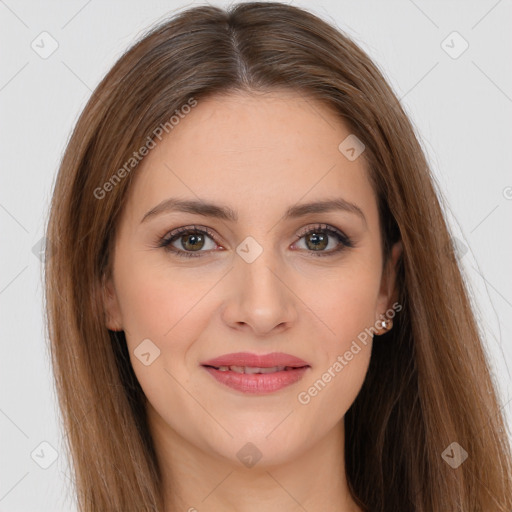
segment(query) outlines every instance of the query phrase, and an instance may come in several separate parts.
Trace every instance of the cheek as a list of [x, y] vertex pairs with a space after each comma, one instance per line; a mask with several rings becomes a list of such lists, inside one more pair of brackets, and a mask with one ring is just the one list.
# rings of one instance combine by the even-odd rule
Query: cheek
[[[197, 413], [195, 403], [183, 389], [188, 388], [191, 377], [186, 361], [191, 347], [204, 329], [207, 316], [202, 300], [216, 281], [193, 276], [193, 272], [170, 272], [159, 264], [153, 265], [147, 262], [126, 260], [117, 266], [117, 288], [124, 329], [132, 366], [136, 376], [147, 398], [159, 413], [171, 423], [176, 422], [175, 415], [176, 408], [182, 411], [183, 417], [191, 417]], [[145, 365], [141, 354], [149, 353], [149, 364]]]
[[295, 398], [295, 402], [303, 419], [299, 427], [306, 430], [305, 437], [313, 439], [317, 436], [325, 433], [335, 426], [344, 416], [355, 400], [364, 382], [370, 362], [372, 347], [372, 337], [368, 327], [373, 325], [373, 311], [374, 295], [359, 293], [357, 288], [346, 288], [344, 293], [338, 293], [336, 307], [330, 308], [327, 303], [322, 310], [325, 316], [325, 321], [334, 332], [318, 339], [318, 350], [322, 355], [310, 376], [301, 386]]
[[180, 331], [180, 339], [184, 339], [182, 330], [191, 324], [190, 318], [198, 319], [198, 310], [197, 306], [213, 284], [203, 278], [195, 277], [189, 272], [169, 272], [159, 266], [150, 265], [146, 262], [135, 262], [131, 264], [127, 263], [124, 267], [120, 265], [117, 278], [119, 283], [118, 290], [121, 311], [126, 331], [134, 344], [138, 339], [151, 338], [165, 343], [172, 338], [175, 332]]
[[[191, 378], [188, 361], [196, 355], [193, 351], [194, 343], [208, 327], [207, 324], [213, 307], [208, 308], [208, 293], [218, 280], [218, 275], [203, 275], [190, 269], [171, 272], [159, 263], [155, 265], [147, 261], [126, 260], [118, 264], [116, 278], [118, 284], [117, 288], [126, 339], [132, 366], [139, 382], [150, 402], [159, 403], [162, 410], [168, 408], [168, 398], [182, 403], [183, 411], [189, 403], [186, 396], [181, 396], [181, 387], [175, 381], [187, 386]], [[150, 363], [146, 366], [140, 355], [149, 352]]]
[[[321, 319], [325, 325], [326, 339], [334, 340], [334, 344], [341, 343], [351, 337], [356, 336], [360, 331], [373, 325], [375, 321], [376, 306], [378, 300], [380, 284], [380, 274], [376, 266], [366, 266], [363, 260], [356, 264], [336, 269], [314, 281], [303, 282], [303, 286], [298, 292], [307, 307]], [[312, 287], [310, 282], [316, 282], [316, 286]]]
[[297, 397], [300, 405], [307, 405], [318, 414], [323, 414], [331, 417], [342, 416], [354, 401], [363, 383], [368, 367], [371, 355], [372, 339], [372, 329], [375, 325], [375, 310], [380, 281], [380, 275], [375, 267], [369, 267], [362, 264], [358, 267], [352, 267], [350, 272], [340, 272], [321, 282], [324, 286], [315, 293], [309, 292], [307, 304], [320, 320], [319, 325], [323, 334], [318, 336], [317, 346], [322, 355], [321, 360], [308, 382], [302, 387], [303, 395]]

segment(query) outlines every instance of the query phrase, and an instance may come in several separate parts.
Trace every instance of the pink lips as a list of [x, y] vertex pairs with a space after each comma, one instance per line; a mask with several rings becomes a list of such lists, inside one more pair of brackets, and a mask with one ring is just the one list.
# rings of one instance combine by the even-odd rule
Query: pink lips
[[[307, 362], [294, 356], [283, 353], [273, 353], [262, 355], [241, 352], [223, 355], [200, 364], [219, 382], [233, 389], [246, 393], [264, 394], [279, 390], [300, 380], [310, 366]], [[260, 369], [264, 369], [274, 368], [274, 371], [262, 373], [253, 373]], [[225, 367], [236, 367], [235, 370]]]

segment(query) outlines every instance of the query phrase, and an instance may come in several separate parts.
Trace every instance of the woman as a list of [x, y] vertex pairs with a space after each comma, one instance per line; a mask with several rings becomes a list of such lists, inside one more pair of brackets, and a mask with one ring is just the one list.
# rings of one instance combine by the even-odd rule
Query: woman
[[228, 12], [211, 6], [195, 7], [158, 26], [121, 57], [94, 92], [78, 122], [64, 156], [55, 187], [47, 234], [54, 252], [46, 264], [46, 291], [52, 359], [75, 474], [80, 511], [268, 510], [407, 511], [510, 511], [512, 504], [510, 448], [493, 382], [430, 171], [411, 125], [397, 99], [369, 57], [341, 32], [304, 10], [284, 4], [255, 2], [232, 6]]

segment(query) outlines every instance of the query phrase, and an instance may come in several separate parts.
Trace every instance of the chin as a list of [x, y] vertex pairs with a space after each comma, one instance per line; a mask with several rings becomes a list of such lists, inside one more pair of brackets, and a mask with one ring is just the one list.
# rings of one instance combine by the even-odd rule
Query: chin
[[270, 428], [266, 429], [250, 427], [233, 429], [235, 433], [233, 438], [225, 439], [220, 445], [210, 446], [212, 450], [230, 464], [249, 469], [263, 469], [288, 463], [299, 457], [308, 447], [307, 439], [291, 437], [286, 431], [269, 433], [275, 428], [275, 424]]

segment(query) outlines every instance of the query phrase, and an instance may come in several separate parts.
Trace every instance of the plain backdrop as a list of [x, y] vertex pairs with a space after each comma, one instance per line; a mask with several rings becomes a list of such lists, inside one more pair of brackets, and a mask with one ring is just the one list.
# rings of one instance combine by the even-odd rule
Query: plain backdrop
[[[96, 85], [127, 47], [154, 23], [198, 2], [117, 0], [30, 1], [0, 0], [0, 128], [0, 222], [1, 244], [0, 279], [0, 382], [0, 512], [52, 512], [76, 510], [72, 494], [68, 493], [69, 474], [44, 331], [40, 247], [50, 197], [59, 162], [74, 123]], [[288, 2], [306, 8], [338, 26], [369, 53], [392, 86], [413, 123], [449, 207], [447, 213], [472, 292], [510, 431], [512, 423], [511, 333], [512, 327], [511, 219], [512, 215], [512, 115], [511, 3], [506, 1], [426, 1], [422, 0], [368, 1], [321, 0]], [[210, 5], [227, 6], [229, 2], [211, 1]]]

